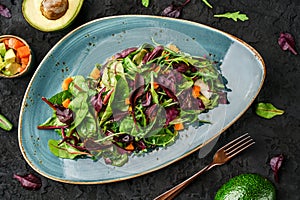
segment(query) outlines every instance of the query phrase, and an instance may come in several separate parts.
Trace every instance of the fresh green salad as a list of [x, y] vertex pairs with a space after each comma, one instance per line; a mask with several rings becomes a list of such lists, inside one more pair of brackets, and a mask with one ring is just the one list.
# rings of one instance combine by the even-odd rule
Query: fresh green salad
[[62, 139], [56, 140], [50, 139], [48, 143], [50, 151], [56, 156], [67, 159], [73, 159], [89, 157], [96, 160], [103, 158], [106, 163], [116, 166], [121, 166], [128, 162], [128, 157], [133, 154], [139, 155], [174, 144], [180, 131], [191, 125], [199, 126], [204, 123], [210, 123], [199, 119], [199, 115], [216, 107], [220, 104], [228, 104], [226, 82], [219, 69], [220, 63], [212, 60], [207, 57], [196, 57], [180, 51], [174, 44], [165, 46], [159, 45], [143, 44], [143, 45], [126, 49], [112, 56], [102, 65], [97, 65], [87, 78], [79, 75], [66, 78], [62, 84], [62, 91], [49, 98], [41, 97], [53, 110], [53, 115], [43, 123], [38, 125], [38, 129], [55, 130]]

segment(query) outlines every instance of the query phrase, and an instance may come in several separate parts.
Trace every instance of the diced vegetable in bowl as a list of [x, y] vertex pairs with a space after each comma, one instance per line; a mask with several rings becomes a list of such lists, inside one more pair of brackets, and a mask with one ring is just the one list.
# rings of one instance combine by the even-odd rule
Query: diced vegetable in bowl
[[10, 78], [14, 78], [19, 77], [25, 74], [29, 71], [29, 70], [33, 64], [33, 54], [31, 49], [26, 41], [21, 38], [17, 36], [11, 35], [4, 35], [0, 36], [0, 77]]

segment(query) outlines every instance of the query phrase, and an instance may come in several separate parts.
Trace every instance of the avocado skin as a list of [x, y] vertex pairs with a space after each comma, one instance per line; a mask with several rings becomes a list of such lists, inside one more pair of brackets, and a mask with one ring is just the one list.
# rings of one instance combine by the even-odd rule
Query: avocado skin
[[215, 200], [275, 200], [276, 198], [276, 192], [273, 184], [267, 179], [257, 174], [242, 174], [237, 176], [236, 176], [231, 179], [220, 188], [217, 192], [215, 196]]

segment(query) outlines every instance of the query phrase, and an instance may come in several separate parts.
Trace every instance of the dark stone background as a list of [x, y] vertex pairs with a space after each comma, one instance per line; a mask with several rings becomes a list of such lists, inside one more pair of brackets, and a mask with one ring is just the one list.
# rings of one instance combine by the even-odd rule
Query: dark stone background
[[[6, 116], [15, 125], [11, 132], [0, 131], [0, 199], [151, 199], [188, 177], [209, 163], [216, 149], [242, 133], [249, 132], [256, 141], [255, 146], [225, 165], [214, 169], [204, 174], [180, 194], [177, 199], [213, 199], [215, 193], [220, 186], [234, 176], [243, 173], [257, 173], [266, 177], [273, 182], [276, 188], [278, 199], [291, 200], [300, 199], [299, 189], [300, 183], [300, 147], [300, 111], [299, 107], [300, 97], [300, 61], [299, 57], [280, 49], [277, 42], [280, 32], [285, 31], [293, 34], [296, 41], [296, 47], [300, 52], [300, 0], [258, 0], [254, 1], [242, 0], [208, 0], [215, 7], [211, 10], [199, 0], [193, 0], [183, 9], [181, 18], [205, 24], [219, 29], [241, 38], [258, 50], [264, 59], [267, 70], [267, 76], [263, 87], [256, 101], [270, 102], [277, 107], [285, 110], [285, 114], [269, 120], [263, 119], [254, 114], [251, 108], [221, 136], [213, 151], [200, 160], [197, 152], [159, 171], [126, 181], [102, 185], [71, 185], [53, 181], [36, 174], [27, 164], [23, 158], [18, 146], [17, 131], [19, 112], [22, 99], [32, 74], [16, 79], [0, 79], [0, 112]], [[24, 38], [32, 47], [36, 55], [37, 65], [55, 43], [70, 31], [82, 24], [94, 19], [113, 15], [126, 14], [142, 14], [159, 15], [163, 9], [173, 1], [171, 0], [151, 0], [149, 8], [144, 8], [141, 4], [141, 0], [86, 0], [78, 17], [70, 27], [62, 31], [51, 33], [43, 33], [33, 28], [24, 20], [21, 10], [21, 0], [0, 0], [0, 3], [6, 5], [12, 12], [12, 18], [8, 19], [0, 16], [0, 34], [13, 34]], [[37, 191], [30, 191], [23, 189], [13, 177], [13, 173], [26, 174], [31, 172], [42, 178], [43, 187]], [[269, 164], [270, 157], [281, 153], [285, 155], [285, 159], [279, 175], [279, 183], [275, 183]], [[249, 20], [244, 22], [235, 22], [229, 19], [214, 18], [212, 14], [228, 12], [239, 11], [248, 15]], [[177, 0], [177, 3], [184, 2]]]

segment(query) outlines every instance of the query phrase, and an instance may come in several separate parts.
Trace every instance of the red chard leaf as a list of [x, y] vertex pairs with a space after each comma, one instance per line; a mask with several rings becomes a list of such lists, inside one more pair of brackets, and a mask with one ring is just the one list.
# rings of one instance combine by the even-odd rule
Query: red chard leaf
[[1, 4], [0, 5], [0, 15], [4, 16], [2, 17], [11, 18], [12, 17], [11, 12], [7, 7]]
[[180, 16], [181, 12], [181, 11], [185, 5], [187, 5], [190, 1], [191, 0], [186, 0], [182, 5], [178, 6], [173, 4], [173, 3], [167, 7], [162, 11], [161, 15], [167, 17], [178, 18]]
[[293, 37], [290, 33], [281, 33], [279, 38], [278, 39], [278, 43], [282, 50], [286, 51], [287, 50], [291, 51], [294, 55], [297, 55], [298, 54], [295, 48], [295, 41]]
[[276, 156], [272, 158], [271, 157], [270, 164], [271, 168], [274, 174], [275, 181], [277, 182], [279, 181], [278, 177], [278, 173], [281, 166], [284, 158], [282, 154], [281, 154], [277, 156]]
[[18, 180], [21, 184], [23, 188], [30, 190], [37, 190], [41, 188], [42, 184], [41, 179], [38, 177], [32, 174], [30, 174], [22, 176], [14, 174], [13, 177], [14, 178]]

